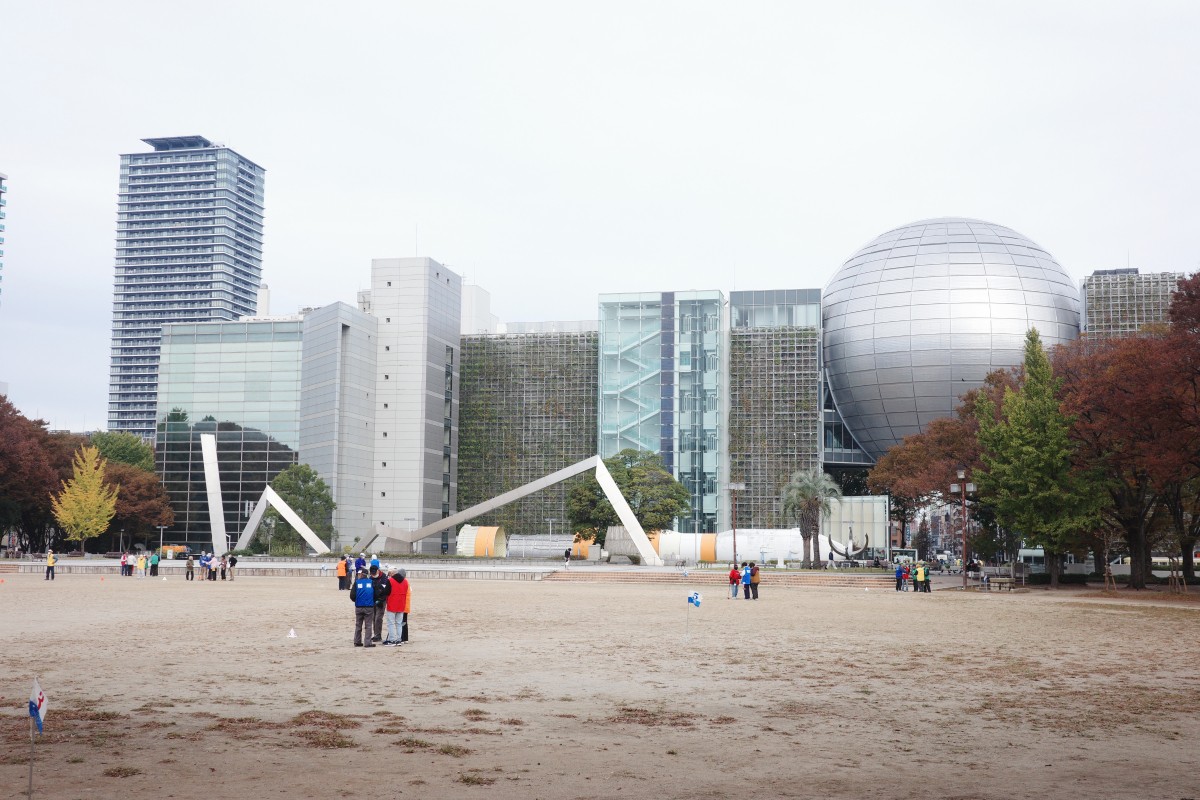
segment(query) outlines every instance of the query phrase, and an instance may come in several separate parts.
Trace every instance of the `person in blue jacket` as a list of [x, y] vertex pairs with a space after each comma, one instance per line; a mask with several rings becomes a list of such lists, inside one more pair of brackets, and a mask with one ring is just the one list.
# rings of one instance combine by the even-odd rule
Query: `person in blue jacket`
[[751, 599], [751, 586], [752, 576], [750, 567], [748, 563], [743, 562], [742, 567], [742, 583], [744, 595], [744, 599], [749, 600]]
[[904, 587], [904, 572], [902, 564], [897, 563], [895, 569], [896, 591], [902, 591]]
[[375, 583], [367, 574], [365, 570], [358, 570], [351, 593], [351, 598], [355, 606], [355, 624], [354, 647], [375, 647], [372, 638], [374, 626], [375, 606]]

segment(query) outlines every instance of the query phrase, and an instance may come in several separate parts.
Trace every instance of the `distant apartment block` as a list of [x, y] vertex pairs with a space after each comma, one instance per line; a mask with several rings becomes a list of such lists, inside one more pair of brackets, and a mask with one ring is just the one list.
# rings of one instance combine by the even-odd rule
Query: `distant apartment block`
[[154, 151], [121, 155], [108, 416], [109, 430], [130, 432], [149, 440], [154, 437], [161, 333], [164, 324], [230, 321], [255, 313], [262, 260], [264, 169], [234, 151], [198, 135], [145, 139]]
[[7, 175], [0, 173], [0, 295], [2, 295], [3, 265], [3, 261], [4, 251], [3, 250], [5, 226], [4, 220], [6, 217], [5, 207], [7, 203], [5, 196], [7, 192]]
[[1081, 292], [1082, 310], [1082, 335], [1093, 338], [1106, 338], [1136, 335], [1147, 325], [1167, 322], [1170, 297], [1183, 273], [1162, 272], [1141, 274], [1137, 268], [1127, 269], [1099, 270], [1083, 279]]

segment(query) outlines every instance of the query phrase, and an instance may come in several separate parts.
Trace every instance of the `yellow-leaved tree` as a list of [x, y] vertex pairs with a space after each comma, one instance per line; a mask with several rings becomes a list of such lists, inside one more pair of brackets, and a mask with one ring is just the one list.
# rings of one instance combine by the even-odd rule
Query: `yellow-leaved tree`
[[106, 531], [115, 513], [118, 487], [106, 485], [104, 481], [106, 460], [101, 457], [97, 448], [84, 445], [78, 450], [73, 459], [73, 475], [71, 479], [63, 482], [62, 489], [57, 496], [51, 495], [52, 511], [59, 524], [66, 533], [69, 540], [80, 541], [82, 550], [87, 539], [97, 536]]

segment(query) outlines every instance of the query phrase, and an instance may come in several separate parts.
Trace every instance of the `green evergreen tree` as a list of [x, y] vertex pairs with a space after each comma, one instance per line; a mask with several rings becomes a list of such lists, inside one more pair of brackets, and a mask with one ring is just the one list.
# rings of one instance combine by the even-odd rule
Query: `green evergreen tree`
[[975, 409], [984, 468], [974, 475], [980, 494], [993, 509], [998, 523], [1021, 533], [1027, 542], [1045, 549], [1052, 585], [1057, 585], [1059, 559], [1063, 553], [1082, 547], [1081, 536], [1098, 523], [1103, 500], [1096, 480], [1073, 467], [1074, 445], [1069, 435], [1072, 421], [1061, 410], [1057, 394], [1060, 382], [1055, 376], [1036, 329], [1031, 329], [1026, 336], [1023, 380], [1018, 389], [1006, 388], [998, 418], [991, 398], [983, 392], [977, 397]]

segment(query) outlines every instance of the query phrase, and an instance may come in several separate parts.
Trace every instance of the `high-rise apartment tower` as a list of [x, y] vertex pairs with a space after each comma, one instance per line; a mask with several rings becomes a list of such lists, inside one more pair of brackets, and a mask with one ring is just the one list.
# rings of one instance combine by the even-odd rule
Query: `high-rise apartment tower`
[[261, 275], [263, 215], [264, 169], [230, 149], [200, 136], [143, 139], [154, 151], [121, 155], [110, 377], [108, 427], [150, 439], [154, 436], [161, 328], [163, 324], [231, 321], [256, 312], [256, 298]]
[[[2, 281], [3, 259], [3, 249], [5, 225], [3, 221], [6, 216], [4, 209], [6, 205], [6, 201], [4, 196], [7, 191], [7, 175], [0, 173], [0, 281]], [[0, 292], [2, 292], [2, 286], [0, 286]]]

